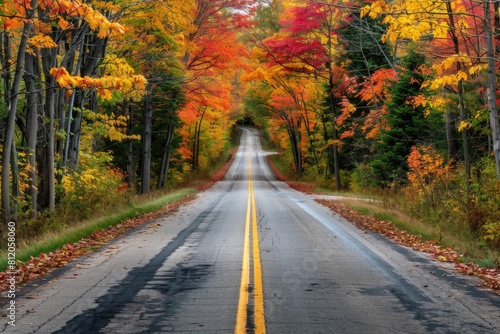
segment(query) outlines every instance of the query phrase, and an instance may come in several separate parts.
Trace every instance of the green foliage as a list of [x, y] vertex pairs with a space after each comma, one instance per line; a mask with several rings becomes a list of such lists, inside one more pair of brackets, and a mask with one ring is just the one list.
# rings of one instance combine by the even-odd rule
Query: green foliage
[[267, 105], [267, 101], [270, 99], [270, 95], [271, 91], [268, 85], [261, 84], [255, 87], [253, 87], [247, 90], [246, 95], [243, 101], [245, 109], [246, 114], [250, 116], [254, 124], [261, 126], [266, 129], [270, 122], [271, 117], [271, 113]]
[[345, 26], [344, 30], [340, 32], [341, 36], [340, 43], [345, 49], [345, 56], [340, 59], [343, 61], [347, 61], [349, 70], [352, 75], [361, 76], [368, 76], [376, 70], [382, 68], [387, 68], [391, 65], [386, 55], [391, 55], [390, 45], [382, 42], [383, 27], [382, 18], [373, 19], [367, 16], [359, 17], [359, 13], [353, 13], [353, 18], [349, 24]]
[[359, 164], [351, 173], [351, 179], [350, 190], [354, 192], [361, 193], [368, 191], [376, 187], [376, 179], [374, 173], [374, 169], [367, 164]]
[[409, 170], [406, 158], [410, 153], [412, 147], [429, 140], [434, 129], [430, 127], [430, 122], [426, 119], [424, 107], [420, 105], [414, 106], [411, 99], [424, 93], [421, 89], [424, 78], [420, 70], [425, 61], [424, 56], [411, 50], [403, 59], [397, 80], [390, 88], [392, 99], [387, 105], [388, 113], [385, 117], [389, 128], [381, 134], [380, 141], [376, 145], [376, 154], [371, 165], [374, 170], [377, 180], [381, 186], [390, 186], [393, 182], [406, 184], [406, 175]]

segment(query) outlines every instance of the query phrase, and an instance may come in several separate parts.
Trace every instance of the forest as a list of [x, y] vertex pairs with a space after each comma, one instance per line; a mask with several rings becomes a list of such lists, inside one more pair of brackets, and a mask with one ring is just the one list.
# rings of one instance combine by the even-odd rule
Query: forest
[[1, 212], [3, 234], [8, 222], [16, 221], [20, 235], [33, 236], [48, 230], [63, 217], [79, 220], [128, 200], [131, 195], [171, 189], [214, 167], [232, 145], [237, 124], [258, 126], [271, 147], [279, 152], [279, 164], [290, 167], [294, 179], [316, 183], [331, 191], [399, 197], [415, 217], [422, 217], [442, 229], [457, 225], [473, 234], [486, 247], [500, 248], [500, 127], [498, 106], [500, 34], [500, 3], [492, 0], [322, 0], [125, 0], [104, 1], [82, 0], [4, 0], [0, 2], [0, 84]]

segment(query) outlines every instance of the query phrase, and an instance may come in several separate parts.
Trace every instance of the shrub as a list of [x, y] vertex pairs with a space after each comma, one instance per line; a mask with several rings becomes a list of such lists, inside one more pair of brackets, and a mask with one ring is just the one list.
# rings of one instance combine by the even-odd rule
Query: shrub
[[81, 160], [78, 170], [65, 173], [62, 178], [59, 196], [60, 196], [60, 209], [78, 219], [88, 218], [92, 212], [112, 207], [124, 202], [127, 185], [123, 182], [124, 176], [122, 172], [117, 169], [111, 167], [108, 162], [110, 157], [106, 154], [98, 155], [84, 155]]

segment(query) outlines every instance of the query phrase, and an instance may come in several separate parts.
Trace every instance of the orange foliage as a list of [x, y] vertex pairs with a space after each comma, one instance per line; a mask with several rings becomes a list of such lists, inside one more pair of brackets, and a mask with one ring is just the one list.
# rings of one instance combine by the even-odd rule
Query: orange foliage
[[422, 196], [428, 206], [433, 207], [442, 201], [438, 200], [443, 193], [448, 193], [450, 182], [453, 181], [452, 166], [450, 163], [446, 163], [443, 157], [430, 146], [420, 147], [422, 148], [413, 147], [411, 152], [407, 159], [410, 171], [407, 175], [411, 185], [409, 194]]
[[423, 184], [430, 184], [441, 179], [447, 178], [449, 174], [450, 166], [445, 163], [443, 157], [439, 154], [430, 146], [418, 148], [414, 146], [408, 158], [408, 164], [411, 171], [408, 175], [408, 180], [414, 185], [420, 186]]
[[393, 81], [396, 76], [396, 72], [392, 69], [384, 69], [384, 68], [376, 71], [361, 84], [361, 89], [357, 95], [362, 101], [374, 104], [382, 101], [386, 101], [388, 96], [390, 96], [388, 93], [388, 82]]
[[375, 108], [370, 111], [368, 115], [366, 115], [364, 123], [361, 129], [366, 133], [365, 137], [368, 139], [378, 139], [382, 129], [388, 129], [387, 121], [383, 118], [388, 113], [385, 105], [382, 105], [380, 109]]
[[396, 77], [396, 72], [392, 69], [380, 69], [376, 71], [360, 85], [360, 89], [356, 96], [368, 104], [372, 106], [368, 115], [365, 115], [365, 121], [361, 128], [365, 133], [367, 139], [377, 139], [377, 138], [383, 129], [387, 129], [387, 123], [383, 120], [383, 116], [387, 114], [386, 105], [390, 100], [390, 94], [388, 90], [390, 86], [390, 83], [394, 81]]

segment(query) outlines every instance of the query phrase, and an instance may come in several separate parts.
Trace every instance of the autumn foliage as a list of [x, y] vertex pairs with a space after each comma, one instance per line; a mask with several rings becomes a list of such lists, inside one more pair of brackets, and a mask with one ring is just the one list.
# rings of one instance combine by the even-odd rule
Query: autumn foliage
[[382, 191], [400, 195], [404, 207], [425, 219], [439, 220], [442, 228], [464, 230], [491, 246], [498, 245], [500, 158], [500, 126], [495, 94], [498, 90], [498, 61], [492, 62], [491, 52], [498, 52], [498, 8], [489, 3], [464, 0], [450, 1], [377, 0], [365, 2], [313, 1], [273, 1], [272, 5], [260, 9], [254, 35], [253, 71], [243, 77], [249, 82], [246, 107], [269, 131], [269, 139], [285, 150], [284, 157], [299, 178], [316, 181], [326, 188], [378, 193]]
[[33, 228], [19, 231], [20, 235], [32, 236], [44, 231], [48, 225], [61, 226], [66, 222], [53, 222], [54, 217], [79, 219], [126, 201], [125, 193], [142, 192], [173, 186], [191, 178], [190, 173], [203, 173], [216, 163], [229, 144], [231, 130], [236, 120], [239, 106], [232, 92], [245, 65], [246, 47], [239, 40], [239, 34], [251, 25], [251, 15], [255, 9], [253, 2], [244, 0], [216, 1], [195, 0], [183, 2], [168, 0], [149, 2], [58, 0], [2, 1], [0, 17], [2, 44], [0, 51], [3, 84], [0, 93], [5, 103], [0, 106], [2, 143], [2, 221], [32, 221]]

